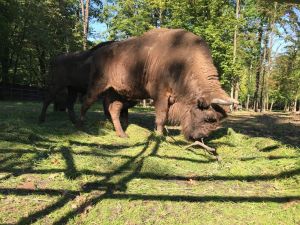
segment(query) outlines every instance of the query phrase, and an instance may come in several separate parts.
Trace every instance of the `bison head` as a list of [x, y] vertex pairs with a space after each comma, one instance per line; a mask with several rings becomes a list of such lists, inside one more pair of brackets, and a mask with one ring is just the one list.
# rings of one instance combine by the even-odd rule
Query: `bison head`
[[213, 131], [217, 129], [220, 125], [221, 120], [225, 118], [227, 115], [226, 113], [229, 109], [228, 105], [234, 103], [230, 100], [225, 100], [216, 98], [209, 102], [203, 99], [199, 99], [197, 104], [189, 104], [181, 102], [176, 102], [170, 106], [168, 117], [170, 122], [181, 125], [182, 131], [186, 139], [191, 140], [198, 140], [202, 138], [206, 137]]

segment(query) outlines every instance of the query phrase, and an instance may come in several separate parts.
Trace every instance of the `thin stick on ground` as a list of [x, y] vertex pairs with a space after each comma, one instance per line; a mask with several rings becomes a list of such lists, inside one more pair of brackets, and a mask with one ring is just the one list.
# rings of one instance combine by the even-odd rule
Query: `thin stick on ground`
[[195, 142], [191, 144], [184, 148], [187, 149], [193, 146], [197, 146], [197, 145], [201, 147], [205, 150], [210, 154], [215, 156], [219, 162], [220, 158], [215, 148], [212, 148], [208, 146], [205, 144], [204, 143], [202, 138], [200, 143], [200, 141], [195, 141]]

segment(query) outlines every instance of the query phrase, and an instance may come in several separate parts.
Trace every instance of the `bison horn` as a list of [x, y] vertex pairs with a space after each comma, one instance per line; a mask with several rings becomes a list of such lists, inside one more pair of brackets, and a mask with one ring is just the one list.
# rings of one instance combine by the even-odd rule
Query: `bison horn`
[[238, 104], [238, 101], [233, 99], [226, 100], [217, 98], [214, 98], [211, 103], [213, 104], [226, 105]]

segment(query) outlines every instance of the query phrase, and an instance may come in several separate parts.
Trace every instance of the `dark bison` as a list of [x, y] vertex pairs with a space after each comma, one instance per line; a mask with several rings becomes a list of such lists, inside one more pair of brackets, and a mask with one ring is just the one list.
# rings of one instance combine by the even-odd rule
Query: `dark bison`
[[[112, 41], [102, 43], [87, 51], [65, 54], [57, 57], [52, 61], [50, 65], [48, 90], [43, 103], [43, 107], [39, 119], [40, 122], [45, 122], [46, 111], [50, 103], [57, 99], [64, 99], [59, 96], [66, 92], [67, 88], [67, 97], [66, 104], [70, 120], [74, 123], [76, 122], [76, 118], [74, 110], [74, 104], [77, 98], [78, 93], [85, 94], [87, 89], [90, 71], [90, 65], [89, 58], [96, 50], [115, 42]], [[120, 119], [124, 122], [125, 126], [128, 122], [128, 108], [134, 106], [136, 102], [131, 102], [125, 101], [124, 97], [120, 96], [111, 89], [106, 91], [103, 95], [104, 110], [107, 117], [111, 119], [115, 127], [118, 136], [125, 137], [126, 135], [121, 126]]]
[[229, 105], [234, 103], [221, 87], [218, 78], [218, 73], [213, 63], [210, 51], [204, 40], [192, 33], [179, 29], [154, 29], [141, 36], [118, 42], [105, 46], [96, 50], [93, 54], [91, 65], [91, 75], [87, 95], [81, 109], [80, 123], [82, 123], [85, 114], [88, 109], [96, 100], [98, 95], [111, 88], [127, 100], [132, 100], [150, 98], [154, 100], [156, 116], [156, 128], [158, 133], [162, 134], [164, 126], [167, 120], [180, 123], [184, 134], [187, 139], [197, 140], [207, 136], [212, 131], [216, 129], [220, 122], [226, 115], [225, 109], [224, 105]]

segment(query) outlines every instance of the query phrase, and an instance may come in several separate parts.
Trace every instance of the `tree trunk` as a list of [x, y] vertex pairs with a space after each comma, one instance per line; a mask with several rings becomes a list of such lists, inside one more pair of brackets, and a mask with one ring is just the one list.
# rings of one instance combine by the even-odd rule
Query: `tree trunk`
[[159, 13], [159, 27], [162, 27], [163, 21], [163, 10], [160, 6]]
[[[231, 98], [235, 98], [233, 99], [238, 100], [239, 89], [239, 85], [238, 78], [234, 76], [232, 80], [231, 94]], [[238, 25], [236, 24], [235, 26], [233, 46], [233, 64], [234, 66], [236, 62], [237, 48], [237, 41], [238, 29]], [[236, 3], [236, 19], [238, 22], [239, 17], [240, 7], [240, 0], [237, 0]]]
[[269, 95], [267, 91], [266, 96], [266, 108], [267, 112], [269, 110], [268, 106], [269, 108]]
[[250, 96], [248, 93], [247, 97], [246, 106], [246, 110], [248, 111], [249, 110], [249, 106]]
[[238, 101], [239, 91], [239, 82], [237, 81], [235, 85], [234, 99]]
[[260, 82], [261, 69], [262, 65], [261, 45], [262, 38], [263, 32], [263, 23], [261, 20], [260, 27], [258, 33], [258, 41], [257, 41], [259, 45], [259, 52], [257, 56], [258, 66], [256, 72], [256, 81], [254, 97], [254, 111], [257, 112], [258, 112], [259, 96], [258, 97], [259, 92]]
[[[27, 20], [25, 20], [23, 25], [22, 32], [20, 38], [18, 38], [18, 42], [15, 47], [16, 58], [15, 60], [13, 74], [12, 79], [12, 83], [15, 84], [16, 82], [16, 77], [18, 69], [19, 64], [19, 60], [21, 52], [23, 47], [23, 43], [25, 39], [26, 33], [26, 26]], [[12, 56], [12, 60], [13, 62], [13, 58]]]
[[18, 70], [19, 60], [19, 52], [16, 57], [15, 64], [14, 62], [14, 67], [12, 79], [12, 84], [16, 84], [16, 75]]
[[9, 82], [9, 50], [8, 46], [4, 46], [3, 50], [3, 54], [1, 58], [1, 64], [2, 72], [1, 70], [2, 79], [1, 83], [6, 84], [10, 83]]
[[[234, 88], [232, 83], [231, 87], [230, 96], [232, 100], [234, 97]], [[233, 111], [233, 107], [234, 106], [230, 105], [230, 111]]]
[[264, 71], [262, 71], [261, 76], [262, 74], [262, 79], [260, 93], [260, 98], [259, 102], [260, 106], [260, 112], [264, 111], [263, 107], [264, 97], [264, 88], [265, 80]]
[[41, 55], [40, 53], [38, 60], [39, 58], [39, 62], [40, 72], [41, 80], [44, 86], [45, 86], [46, 80], [46, 63], [45, 54], [45, 50], [42, 50]]
[[267, 50], [267, 62], [266, 71], [265, 84], [264, 86], [265, 92], [266, 110], [268, 110], [269, 102], [269, 78], [271, 74], [272, 64], [272, 51], [274, 42], [275, 24], [276, 19], [277, 15], [277, 2], [274, 2], [274, 5], [273, 16], [270, 22], [268, 31], [267, 35], [269, 40], [269, 46]]
[[274, 104], [274, 100], [272, 99], [270, 107], [270, 112], [272, 112], [273, 104]]
[[261, 66], [261, 73], [260, 71], [261, 77], [261, 88], [260, 99], [260, 103], [261, 109], [260, 107], [260, 112], [265, 111], [264, 103], [265, 101], [265, 80], [266, 80], [265, 76], [265, 72], [267, 68], [266, 67], [266, 62], [268, 55], [267, 57], [268, 52], [268, 48], [269, 36], [270, 32], [269, 28], [267, 28], [267, 32], [265, 34], [263, 42], [264, 42], [263, 53], [262, 61]]
[[81, 5], [82, 20], [83, 26], [83, 49], [86, 50], [87, 48], [87, 39], [89, 27], [89, 10], [90, 0], [86, 0], [84, 3], [84, 0], [82, 0], [80, 1]]
[[287, 107], [287, 102], [285, 102], [284, 111], [285, 113], [287, 111], [288, 105]]
[[295, 112], [297, 111], [297, 102], [298, 100], [296, 96], [295, 98], [293, 112]]

